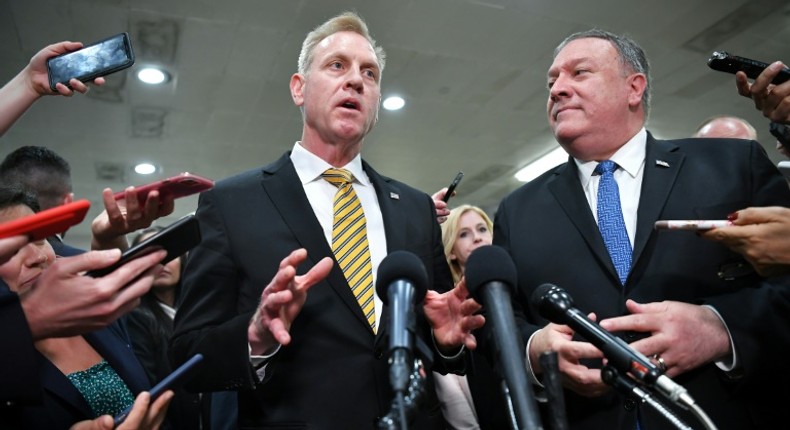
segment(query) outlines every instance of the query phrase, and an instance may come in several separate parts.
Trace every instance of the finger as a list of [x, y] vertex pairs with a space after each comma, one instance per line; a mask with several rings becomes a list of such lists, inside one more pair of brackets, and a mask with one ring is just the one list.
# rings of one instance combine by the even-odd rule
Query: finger
[[146, 421], [150, 428], [158, 428], [164, 420], [170, 403], [174, 396], [174, 392], [172, 390], [168, 390], [158, 397], [148, 409], [148, 412]]
[[131, 411], [122, 424], [117, 427], [118, 430], [130, 430], [139, 429], [145, 418], [150, 402], [150, 394], [147, 392], [141, 392], [135, 400]]
[[288, 345], [291, 340], [290, 334], [286, 328], [284, 322], [279, 318], [274, 318], [269, 323], [269, 330], [276, 341], [282, 345]]
[[[140, 202], [138, 198], [135, 187], [131, 186], [125, 189], [125, 199], [124, 199], [127, 217], [127, 218], [138, 219], [142, 216], [142, 210], [140, 207]], [[158, 195], [156, 191], [152, 191], [148, 196], [149, 200], [152, 196], [152, 194]], [[158, 197], [157, 202], [158, 204]]]
[[751, 98], [750, 83], [748, 82], [748, 78], [744, 72], [736, 72], [736, 85], [739, 95], [746, 97]]
[[117, 223], [117, 220], [123, 220], [123, 216], [117, 200], [115, 200], [113, 192], [110, 188], [105, 188], [102, 192], [102, 198], [103, 202], [108, 218], [112, 224]]
[[68, 97], [72, 97], [73, 93], [67, 86], [62, 83], [58, 83], [57, 82], [56, 87], [57, 92], [64, 96]]
[[91, 270], [104, 268], [118, 261], [121, 255], [121, 251], [117, 249], [110, 249], [112, 250], [90, 251], [71, 257], [59, 257], [53, 265], [56, 265], [65, 273], [75, 274]]
[[83, 83], [77, 79], [73, 78], [71, 79], [70, 79], [69, 83], [73, 90], [84, 94], [88, 92], [89, 88]]
[[300, 276], [298, 289], [301, 291], [307, 291], [312, 286], [326, 278], [330, 272], [335, 262], [329, 257], [325, 257], [314, 266], [306, 273]]
[[171, 214], [174, 210], [175, 204], [175, 200], [174, 196], [170, 194], [165, 194], [167, 195], [160, 196], [160, 200], [157, 217], [162, 217]]
[[101, 86], [105, 84], [106, 82], [105, 78], [103, 77], [98, 77], [100, 78], [96, 78], [93, 82], [93, 84], [97, 86]]
[[16, 236], [0, 239], [0, 264], [4, 263], [9, 259], [13, 257], [19, 250], [27, 244], [29, 240], [26, 236]]
[[[135, 258], [119, 267], [103, 278], [125, 285], [131, 282], [136, 278], [148, 270], [154, 267], [166, 257], [167, 251], [161, 249], [149, 254]], [[149, 275], [153, 276], [153, 272]]]

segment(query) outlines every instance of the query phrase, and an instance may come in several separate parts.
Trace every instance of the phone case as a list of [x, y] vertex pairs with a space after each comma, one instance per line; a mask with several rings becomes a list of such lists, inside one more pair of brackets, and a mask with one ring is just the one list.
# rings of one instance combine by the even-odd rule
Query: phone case
[[[180, 388], [194, 373], [203, 359], [202, 354], [196, 354], [188, 360], [154, 386], [149, 392], [152, 402], [158, 398], [163, 393], [168, 390]], [[122, 412], [114, 417], [115, 427], [123, 422], [131, 411], [133, 405], [131, 405]]]
[[90, 202], [84, 199], [49, 209], [12, 221], [6, 223], [0, 224], [0, 238], [10, 237], [20, 235], [28, 235], [31, 241], [41, 240], [54, 235], [65, 232], [68, 228], [81, 222], [84, 218], [90, 206]]
[[133, 259], [140, 257], [160, 249], [165, 249], [168, 255], [159, 264], [164, 264], [182, 255], [200, 243], [201, 235], [198, 221], [194, 214], [190, 214], [169, 225], [165, 229], [123, 252], [120, 259], [115, 263], [108, 267], [87, 272], [87, 276], [98, 277], [105, 276]]
[[[732, 55], [725, 51], [715, 51], [708, 60], [708, 65], [711, 69], [734, 74], [741, 70], [750, 78], [755, 80], [759, 75], [769, 64], [762, 62], [738, 56]], [[778, 85], [790, 79], [790, 70], [786, 67], [773, 79], [772, 83]]]
[[[202, 192], [212, 188], [215, 182], [209, 179], [192, 174], [188, 172], [184, 172], [179, 175], [137, 187], [135, 187], [137, 194], [139, 205], [144, 205], [149, 193], [154, 190], [158, 190], [161, 196], [169, 195], [175, 198], [183, 197]], [[113, 195], [115, 200], [122, 200], [125, 196], [125, 191], [119, 191]]]
[[[76, 51], [68, 52], [48, 59], [46, 63], [48, 72], [50, 88], [56, 92], [56, 83], [62, 83], [70, 88], [69, 80], [75, 78], [83, 82], [89, 82], [99, 77], [105, 76], [127, 68], [133, 65], [135, 61], [134, 53], [128, 33], [123, 32], [86, 46]], [[115, 38], [119, 39], [117, 43], [113, 43]]]

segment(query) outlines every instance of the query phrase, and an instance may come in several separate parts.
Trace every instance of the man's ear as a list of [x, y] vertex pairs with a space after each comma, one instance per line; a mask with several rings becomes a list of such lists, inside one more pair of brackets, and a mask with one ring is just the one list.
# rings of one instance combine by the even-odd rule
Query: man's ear
[[62, 205], [68, 204], [73, 202], [74, 200], [74, 194], [75, 193], [71, 192], [64, 195], [62, 203]]
[[303, 92], [306, 81], [304, 75], [297, 73], [292, 75], [290, 82], [290, 89], [292, 98], [296, 106], [302, 106], [304, 102], [304, 96]]
[[641, 105], [644, 92], [647, 90], [647, 79], [645, 75], [641, 73], [634, 73], [628, 77], [628, 82], [630, 86], [630, 90], [628, 102], [630, 106], [634, 106], [635, 107]]

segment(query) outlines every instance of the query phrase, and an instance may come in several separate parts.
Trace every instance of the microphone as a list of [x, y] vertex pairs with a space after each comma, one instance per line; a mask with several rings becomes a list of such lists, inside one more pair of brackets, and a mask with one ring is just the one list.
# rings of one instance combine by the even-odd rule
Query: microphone
[[573, 301], [568, 293], [560, 287], [547, 283], [540, 286], [534, 291], [531, 297], [531, 302], [543, 317], [554, 323], [567, 325], [603, 352], [608, 360], [608, 364], [623, 373], [627, 373], [647, 385], [655, 388], [670, 400], [685, 408], [693, 408], [695, 402], [688, 393], [686, 389], [661, 373], [663, 372], [646, 357], [622, 340], [599, 326], [573, 305]]
[[524, 341], [518, 334], [511, 304], [511, 296], [514, 290], [517, 278], [516, 269], [512, 259], [503, 248], [487, 244], [474, 250], [467, 260], [465, 274], [467, 287], [471, 295], [485, 308], [487, 324], [491, 325], [494, 339], [495, 353], [511, 398], [517, 425], [519, 429], [542, 429], [538, 416], [537, 407], [526, 372]]
[[383, 259], [378, 268], [376, 286], [376, 292], [385, 305], [389, 305], [388, 312], [390, 323], [389, 343], [390, 363], [390, 382], [394, 391], [398, 393], [404, 393], [408, 388], [411, 365], [408, 360], [411, 357], [414, 343], [414, 333], [416, 329], [416, 319], [414, 309], [415, 303], [421, 303], [427, 291], [428, 279], [427, 273], [421, 260], [415, 255], [406, 251], [396, 251], [389, 254]]

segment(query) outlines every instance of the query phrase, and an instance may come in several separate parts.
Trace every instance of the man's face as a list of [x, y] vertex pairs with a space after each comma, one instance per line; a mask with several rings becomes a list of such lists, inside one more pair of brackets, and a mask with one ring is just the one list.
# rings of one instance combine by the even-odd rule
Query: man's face
[[[627, 141], [618, 136], [633, 120], [635, 112], [641, 102], [641, 92], [637, 86], [632, 85], [635, 74], [627, 74], [615, 48], [609, 41], [597, 38], [583, 38], [569, 42], [557, 55], [548, 72], [549, 97], [547, 104], [548, 120], [558, 142], [573, 156], [585, 160], [596, 158], [594, 154], [611, 152]], [[610, 144], [614, 148], [605, 148]]]
[[319, 136], [323, 142], [359, 142], [371, 130], [377, 119], [380, 99], [379, 79], [381, 74], [373, 48], [364, 37], [354, 32], [344, 31], [333, 34], [321, 41], [314, 49], [312, 62], [306, 76], [294, 75], [291, 83], [292, 95], [296, 104], [303, 107], [306, 132]]

